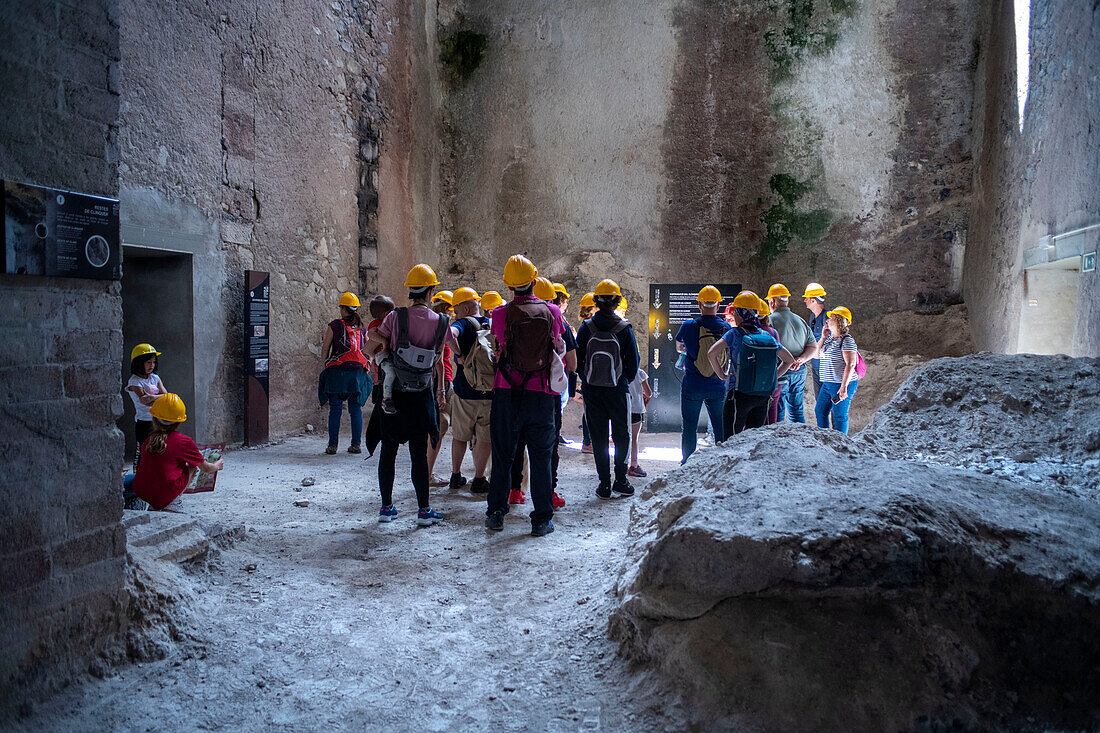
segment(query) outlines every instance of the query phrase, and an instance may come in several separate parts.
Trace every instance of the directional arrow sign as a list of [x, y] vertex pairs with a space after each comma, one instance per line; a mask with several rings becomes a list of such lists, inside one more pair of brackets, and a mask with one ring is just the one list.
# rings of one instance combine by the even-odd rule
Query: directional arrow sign
[[660, 368], [661, 363], [660, 360], [660, 349], [654, 349], [653, 352], [652, 369], [655, 371]]

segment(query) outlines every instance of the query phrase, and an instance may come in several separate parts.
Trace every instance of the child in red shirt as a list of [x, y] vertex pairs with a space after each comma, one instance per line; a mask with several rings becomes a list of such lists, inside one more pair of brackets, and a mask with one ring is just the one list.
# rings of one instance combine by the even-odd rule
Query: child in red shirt
[[214, 463], [207, 462], [192, 439], [177, 432], [179, 425], [186, 421], [185, 405], [178, 395], [170, 393], [158, 398], [149, 409], [153, 420], [153, 431], [142, 447], [142, 459], [133, 478], [133, 489], [137, 496], [150, 504], [153, 510], [181, 511], [182, 505], [179, 498], [197, 471], [212, 473], [222, 470], [224, 463], [221, 459]]

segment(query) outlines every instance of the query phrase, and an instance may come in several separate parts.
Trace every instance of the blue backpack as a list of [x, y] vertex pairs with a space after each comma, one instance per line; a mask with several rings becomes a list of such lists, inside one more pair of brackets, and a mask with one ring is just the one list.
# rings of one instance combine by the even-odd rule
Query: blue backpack
[[780, 345], [777, 339], [770, 334], [762, 330], [756, 333], [742, 333], [742, 337], [738, 360], [736, 391], [757, 396], [770, 395], [774, 392], [778, 383], [777, 371], [779, 362], [778, 353]]

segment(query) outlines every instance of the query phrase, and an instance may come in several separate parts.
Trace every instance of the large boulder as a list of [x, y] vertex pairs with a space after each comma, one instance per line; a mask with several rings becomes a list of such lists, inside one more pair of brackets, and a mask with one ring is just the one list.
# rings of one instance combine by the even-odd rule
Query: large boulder
[[1096, 692], [1100, 687], [1100, 510], [1094, 501], [967, 470], [888, 458], [874, 445], [814, 427], [787, 424], [743, 432], [720, 447], [696, 453], [686, 465], [649, 485], [634, 508], [629, 556], [615, 589], [622, 601], [609, 626], [624, 656], [658, 668], [696, 704], [701, 726], [745, 730], [928, 730], [961, 725], [1021, 728], [1045, 725], [1092, 728], [1100, 724]]

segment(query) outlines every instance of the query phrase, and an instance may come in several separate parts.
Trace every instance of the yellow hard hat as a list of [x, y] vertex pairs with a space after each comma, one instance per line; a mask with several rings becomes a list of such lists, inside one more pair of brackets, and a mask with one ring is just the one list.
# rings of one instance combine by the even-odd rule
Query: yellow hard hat
[[609, 279], [603, 279], [596, 287], [594, 291], [594, 296], [605, 296], [612, 295], [621, 296], [621, 291], [617, 283]]
[[455, 290], [450, 301], [452, 306], [457, 306], [465, 302], [472, 300], [479, 300], [479, 296], [475, 290], [469, 287], [462, 287], [456, 290]]
[[770, 315], [771, 311], [769, 306], [767, 300], [760, 298], [757, 310], [760, 317], [762, 318]]
[[586, 292], [582, 297], [580, 301], [580, 307], [595, 307], [594, 294], [593, 292]]
[[431, 302], [434, 303], [441, 301], [449, 305], [453, 305], [453, 295], [452, 291], [446, 290], [442, 290], [435, 293], [432, 298]]
[[537, 277], [534, 284], [533, 293], [536, 297], [545, 301], [552, 301], [558, 296], [550, 280], [544, 277]]
[[780, 297], [790, 297], [790, 293], [785, 285], [777, 283], [771, 286], [768, 291], [767, 298]]
[[497, 291], [486, 291], [481, 298], [481, 306], [486, 311], [490, 311], [503, 304], [503, 299]]
[[503, 281], [510, 288], [523, 288], [531, 284], [538, 275], [537, 267], [525, 256], [517, 254], [509, 258], [504, 268]]
[[571, 297], [569, 293], [565, 288], [564, 284], [560, 283], [553, 283], [553, 285], [555, 292], [567, 298]]
[[177, 393], [169, 393], [158, 397], [150, 407], [150, 412], [151, 416], [163, 422], [170, 422], [177, 423], [187, 421], [186, 410], [184, 403]]
[[697, 302], [704, 303], [719, 303], [722, 299], [721, 293], [715, 286], [707, 285], [700, 290], [697, 297]]
[[141, 356], [148, 355], [158, 355], [162, 354], [154, 348], [150, 343], [143, 343], [135, 346], [131, 352], [131, 361]]
[[838, 306], [827, 312], [827, 316], [842, 316], [850, 325], [852, 322], [852, 316], [850, 310], [843, 306]]
[[348, 307], [357, 308], [360, 306], [360, 302], [357, 296], [351, 292], [344, 292], [339, 299], [339, 305]]
[[806, 287], [803, 298], [816, 297], [822, 297], [826, 296], [826, 292], [822, 285], [815, 282], [811, 282]]
[[734, 299], [732, 305], [736, 308], [742, 308], [755, 311], [758, 310], [760, 298], [752, 291], [744, 290], [739, 293]]
[[412, 268], [409, 272], [405, 282], [405, 287], [412, 288], [421, 288], [440, 285], [440, 284], [435, 272], [429, 265], [421, 263]]

